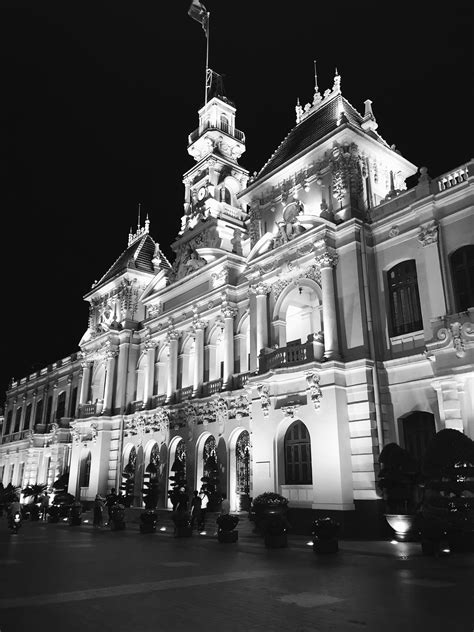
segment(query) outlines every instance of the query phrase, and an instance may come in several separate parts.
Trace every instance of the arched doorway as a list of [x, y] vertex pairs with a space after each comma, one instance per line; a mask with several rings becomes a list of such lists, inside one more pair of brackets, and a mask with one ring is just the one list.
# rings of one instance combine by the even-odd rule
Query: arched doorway
[[136, 447], [132, 446], [126, 449], [125, 455], [128, 449], [128, 456], [127, 463], [123, 469], [122, 474], [122, 481], [120, 489], [121, 492], [124, 496], [124, 503], [129, 508], [133, 501], [134, 490], [135, 486], [135, 478], [137, 455]]
[[236, 487], [236, 492], [238, 500], [238, 507], [240, 511], [248, 511], [250, 508], [250, 467], [251, 463], [250, 446], [250, 436], [248, 431], [244, 430], [239, 435], [236, 442], [235, 453], [235, 465]]
[[300, 279], [297, 285], [291, 286], [284, 291], [276, 303], [273, 318], [278, 347], [284, 347], [291, 342], [298, 342], [305, 343], [311, 334], [315, 336], [323, 331], [321, 291], [318, 285], [312, 279]]
[[154, 509], [157, 507], [159, 495], [160, 475], [160, 451], [158, 443], [154, 442], [150, 450], [147, 450], [146, 458], [147, 464], [144, 471], [143, 478], [142, 496], [144, 505], [146, 509]]
[[213, 435], [209, 435], [204, 443], [202, 453], [202, 468], [201, 487], [208, 495], [209, 500], [208, 509], [212, 511], [215, 510], [219, 501], [217, 493], [219, 482], [219, 474], [217, 454], [217, 446], [215, 437]]
[[144, 472], [145, 465], [144, 462], [144, 453], [143, 448], [140, 444], [136, 452], [135, 481], [134, 488], [133, 497], [134, 495], [133, 502], [134, 506], [142, 506], [142, 491]]
[[177, 438], [170, 447], [170, 456], [169, 461], [170, 465], [168, 499], [169, 497], [168, 507], [175, 507], [179, 490], [183, 488], [187, 491], [186, 444], [182, 438]]

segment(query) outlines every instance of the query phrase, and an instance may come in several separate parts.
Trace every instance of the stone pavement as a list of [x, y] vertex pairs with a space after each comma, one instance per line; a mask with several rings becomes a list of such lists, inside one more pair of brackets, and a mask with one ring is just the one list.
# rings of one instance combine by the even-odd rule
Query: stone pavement
[[169, 530], [146, 535], [138, 534], [136, 523], [130, 522], [125, 531], [112, 532], [107, 528], [97, 530], [88, 522], [76, 528], [66, 524], [26, 523], [16, 537], [8, 532], [4, 521], [0, 519], [0, 632], [35, 630], [99, 631], [208, 632], [246, 631], [345, 632], [359, 630], [418, 632], [425, 630], [472, 631], [474, 620], [472, 597], [474, 554], [458, 554], [434, 558], [422, 556], [419, 543], [392, 543], [388, 541], [341, 541], [339, 554], [316, 556], [304, 537], [290, 536], [287, 549], [265, 549], [261, 538], [251, 533], [240, 535], [236, 544], [219, 544], [213, 535], [174, 538]]

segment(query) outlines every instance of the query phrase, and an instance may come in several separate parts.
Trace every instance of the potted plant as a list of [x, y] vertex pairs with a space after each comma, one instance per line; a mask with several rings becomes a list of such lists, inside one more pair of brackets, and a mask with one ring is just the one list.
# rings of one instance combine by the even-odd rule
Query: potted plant
[[255, 498], [252, 503], [250, 512], [249, 519], [254, 521], [256, 526], [256, 531], [264, 536], [265, 545], [268, 547], [282, 547], [287, 546], [287, 532], [289, 525], [287, 519], [288, 499], [275, 492], [264, 492]]
[[338, 551], [338, 535], [340, 527], [339, 523], [330, 516], [315, 519], [312, 526], [313, 546], [313, 551], [316, 553], [332, 553]]
[[423, 553], [439, 553], [441, 539], [447, 536], [450, 551], [474, 550], [474, 442], [464, 434], [454, 429], [443, 429], [437, 433], [428, 446], [423, 461], [422, 474], [425, 491], [421, 509], [420, 526]]
[[45, 492], [48, 486], [44, 484], [33, 484], [31, 485], [27, 485], [21, 492], [25, 499], [30, 499], [28, 503], [25, 506], [25, 513], [28, 514], [31, 521], [38, 521], [39, 519], [40, 510], [38, 505], [39, 499]]
[[59, 521], [60, 515], [60, 509], [59, 505], [53, 504], [48, 509], [48, 522], [51, 523], [56, 523]]
[[222, 514], [217, 517], [216, 522], [218, 526], [217, 538], [220, 543], [232, 543], [238, 541], [238, 532], [235, 528], [239, 521], [239, 517], [235, 515], [229, 514]]
[[172, 519], [175, 527], [175, 531], [174, 533], [175, 537], [188, 537], [192, 536], [192, 530], [190, 516], [189, 512], [185, 510], [183, 511], [179, 510], [179, 505], [178, 510], [173, 512]]
[[81, 524], [82, 520], [81, 513], [82, 515], [82, 505], [80, 501], [74, 500], [72, 504], [70, 505], [69, 509], [69, 513], [68, 522], [70, 526], [77, 526]]
[[110, 526], [111, 530], [121, 530], [125, 529], [125, 506], [117, 502], [111, 507], [110, 512]]
[[415, 539], [415, 532], [417, 500], [416, 495], [419, 476], [419, 469], [416, 462], [407, 451], [395, 443], [390, 443], [384, 447], [379, 457], [380, 468], [378, 478], [378, 486], [382, 491], [386, 509], [385, 518], [394, 531], [396, 540], [403, 541]]

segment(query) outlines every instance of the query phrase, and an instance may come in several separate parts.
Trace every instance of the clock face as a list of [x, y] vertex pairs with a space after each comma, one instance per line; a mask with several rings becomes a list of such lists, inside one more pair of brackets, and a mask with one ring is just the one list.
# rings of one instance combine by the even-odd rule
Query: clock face
[[198, 191], [198, 199], [201, 200], [205, 197], [206, 192], [206, 188], [205, 187], [201, 187]]

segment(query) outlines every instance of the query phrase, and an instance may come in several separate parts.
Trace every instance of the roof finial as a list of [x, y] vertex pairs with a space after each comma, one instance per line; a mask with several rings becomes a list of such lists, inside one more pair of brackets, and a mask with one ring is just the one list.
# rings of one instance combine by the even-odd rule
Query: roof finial
[[315, 59], [314, 61], [314, 90], [313, 105], [317, 105], [322, 99], [322, 97], [319, 91], [317, 76], [317, 63]]
[[128, 238], [128, 246], [129, 246], [133, 238], [132, 230], [132, 226], [130, 226], [130, 228]]
[[300, 103], [300, 101], [298, 97], [297, 99], [297, 103], [295, 107], [296, 115], [296, 122], [298, 125], [301, 120], [303, 112], [303, 109]]
[[150, 220], [149, 219], [148, 213], [147, 212], [145, 223], [145, 232], [148, 233], [149, 233]]
[[335, 71], [334, 81], [333, 88], [333, 92], [336, 93], [340, 93], [341, 91], [340, 87], [341, 81], [341, 79], [336, 66]]
[[141, 203], [138, 203], [138, 223], [137, 228], [139, 229], [141, 226]]
[[365, 131], [374, 131], [377, 129], [378, 125], [372, 110], [372, 101], [368, 98], [364, 103], [365, 107], [365, 111], [363, 119], [361, 126]]

